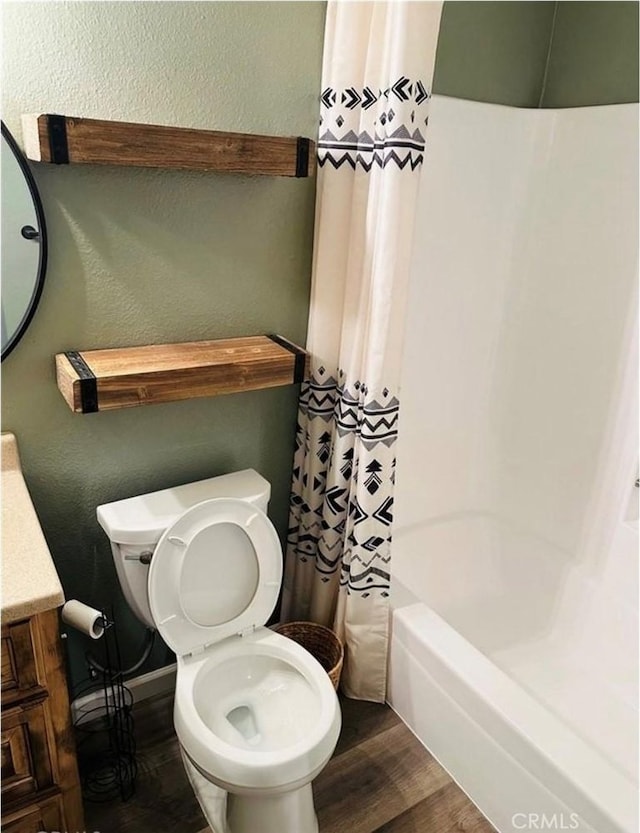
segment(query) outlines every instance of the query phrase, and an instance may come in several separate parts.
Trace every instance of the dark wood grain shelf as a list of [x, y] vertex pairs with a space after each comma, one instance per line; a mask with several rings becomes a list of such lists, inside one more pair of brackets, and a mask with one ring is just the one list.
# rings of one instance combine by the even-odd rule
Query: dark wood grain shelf
[[282, 386], [302, 382], [307, 369], [308, 355], [303, 349], [275, 334], [228, 339], [83, 351], [69, 351], [55, 355], [57, 385], [69, 407], [76, 413], [86, 413]]
[[33, 161], [61, 164], [80, 164], [134, 166], [295, 177], [307, 177], [315, 173], [315, 145], [309, 138], [270, 136], [80, 118], [50, 114], [22, 115], [25, 155]]

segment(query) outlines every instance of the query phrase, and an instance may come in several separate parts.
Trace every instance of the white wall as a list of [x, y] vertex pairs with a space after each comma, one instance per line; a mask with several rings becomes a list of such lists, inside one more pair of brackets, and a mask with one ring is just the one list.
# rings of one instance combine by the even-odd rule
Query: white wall
[[527, 199], [527, 175], [534, 142], [526, 110], [435, 97], [433, 101], [426, 163], [423, 171], [409, 302], [401, 393], [401, 412], [398, 483], [396, 493], [396, 529], [454, 513], [478, 511], [486, 506], [486, 440], [495, 354], [516, 229], [515, 206]]
[[628, 318], [636, 311], [637, 257], [637, 106], [621, 105], [533, 113], [539, 118], [540, 140], [530, 175], [532, 184], [530, 201], [522, 213], [499, 339], [490, 425], [493, 463], [493, 510], [515, 523], [537, 533], [568, 552], [576, 552], [589, 518], [607, 426], [620, 365], [628, 352]]
[[[636, 310], [638, 105], [533, 111], [434, 97], [410, 292], [402, 388], [396, 500], [396, 534], [415, 524], [485, 513], [572, 556], [594, 535], [594, 507], [600, 506], [598, 525], [612, 524], [622, 506], [601, 498], [619, 490], [628, 497], [638, 453], [628, 427], [612, 428], [623, 406], [630, 413], [637, 397], [622, 380], [623, 365], [630, 357], [631, 321]], [[606, 462], [616, 458], [615, 472]]]

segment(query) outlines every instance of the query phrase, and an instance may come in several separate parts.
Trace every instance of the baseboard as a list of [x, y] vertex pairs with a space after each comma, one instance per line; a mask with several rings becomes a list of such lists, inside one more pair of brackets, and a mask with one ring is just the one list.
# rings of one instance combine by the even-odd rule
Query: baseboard
[[[131, 693], [134, 703], [145, 700], [157, 695], [172, 693], [175, 689], [176, 663], [164, 667], [127, 680], [125, 684]], [[72, 719], [74, 723], [91, 711], [92, 719], [98, 719], [106, 710], [106, 706], [101, 710], [100, 706], [104, 701], [104, 692], [100, 689], [73, 700], [71, 704]]]

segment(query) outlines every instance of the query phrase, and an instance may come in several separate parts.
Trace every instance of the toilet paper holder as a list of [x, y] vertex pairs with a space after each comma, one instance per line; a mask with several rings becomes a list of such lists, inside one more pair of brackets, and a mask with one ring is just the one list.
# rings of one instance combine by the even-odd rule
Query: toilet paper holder
[[[80, 632], [93, 639], [101, 639], [105, 631], [114, 624], [112, 623], [104, 612], [91, 607], [76, 599], [72, 599], [64, 604], [61, 611], [61, 618], [63, 623], [69, 627], [73, 627]], [[68, 634], [65, 631], [60, 634], [62, 639], [68, 638]]]

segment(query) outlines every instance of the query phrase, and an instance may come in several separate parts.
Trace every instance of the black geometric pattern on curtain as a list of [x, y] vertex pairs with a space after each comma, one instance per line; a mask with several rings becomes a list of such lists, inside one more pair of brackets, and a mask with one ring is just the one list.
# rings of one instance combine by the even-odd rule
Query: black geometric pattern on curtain
[[334, 377], [321, 368], [302, 386], [296, 435], [288, 549], [303, 562], [315, 560], [315, 569], [323, 582], [328, 582], [340, 570], [339, 583], [349, 593], [356, 593], [365, 598], [375, 592], [386, 598], [389, 591], [389, 569], [395, 464], [393, 447], [397, 438], [399, 400], [385, 388], [374, 397], [364, 382], [356, 381], [349, 385], [342, 370]]
[[374, 165], [384, 168], [392, 162], [402, 169], [408, 165], [413, 170], [423, 162], [425, 143], [422, 125], [428, 125], [428, 106], [431, 95], [423, 81], [402, 77], [384, 89], [374, 89], [370, 86], [359, 87], [351, 86], [340, 89], [326, 87], [321, 96], [320, 134], [317, 147], [318, 163], [321, 168], [328, 162], [336, 169], [345, 164], [354, 169], [360, 167], [369, 172]]

